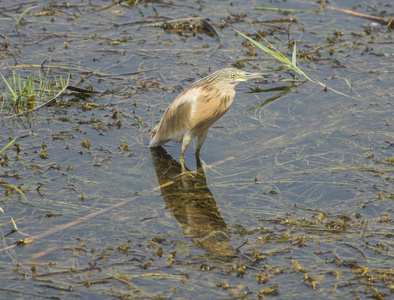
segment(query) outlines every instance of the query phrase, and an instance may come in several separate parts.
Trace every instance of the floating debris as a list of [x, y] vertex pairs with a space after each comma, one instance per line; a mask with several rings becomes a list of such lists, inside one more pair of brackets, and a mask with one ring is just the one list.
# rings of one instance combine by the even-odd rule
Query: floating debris
[[155, 27], [162, 28], [169, 32], [176, 32], [181, 33], [186, 32], [199, 33], [203, 33], [216, 38], [220, 40], [219, 34], [215, 28], [208, 20], [204, 18], [199, 17], [197, 18], [179, 19], [144, 25], [143, 26]]

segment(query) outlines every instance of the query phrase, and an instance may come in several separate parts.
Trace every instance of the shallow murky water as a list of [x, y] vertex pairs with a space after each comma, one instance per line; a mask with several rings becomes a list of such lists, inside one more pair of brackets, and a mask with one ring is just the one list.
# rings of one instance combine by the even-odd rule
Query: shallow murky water
[[[1, 1], [0, 6], [0, 72], [6, 79], [11, 80], [13, 69], [25, 81], [33, 73], [54, 82], [71, 75], [70, 84], [100, 92], [95, 94], [67, 93], [37, 111], [13, 117], [7, 85], [0, 79], [3, 95], [0, 150], [17, 136], [15, 143], [1, 154], [0, 184], [4, 192], [0, 198], [2, 247], [0, 287], [2, 298], [46, 297], [121, 298], [255, 298], [279, 295], [284, 298], [387, 298], [393, 293], [393, 152], [394, 146], [392, 86], [393, 58], [393, 33], [377, 21], [326, 8], [320, 11], [317, 4], [303, 1], [278, 3], [210, 1], [148, 1], [113, 3], [98, 1], [47, 2]], [[192, 82], [220, 68], [235, 66], [251, 71], [268, 71], [282, 66], [220, 22], [223, 17], [238, 30], [253, 35], [256, 29], [279, 50], [291, 57], [290, 42], [297, 42], [297, 62], [303, 71], [336, 91], [324, 89], [291, 72], [275, 72], [277, 76], [239, 86], [232, 109], [210, 129], [198, 163], [193, 155], [195, 144], [190, 145], [185, 157], [186, 166], [196, 175], [180, 177], [180, 145], [170, 143], [162, 149], [149, 150], [147, 135], [171, 101]], [[153, 27], [149, 24], [198, 16], [206, 18], [218, 32], [220, 38], [195, 29]], [[372, 6], [356, 1], [345, 1], [335, 7], [388, 19], [394, 15], [390, 2], [380, 2]], [[262, 6], [302, 10], [289, 13], [254, 9]]]

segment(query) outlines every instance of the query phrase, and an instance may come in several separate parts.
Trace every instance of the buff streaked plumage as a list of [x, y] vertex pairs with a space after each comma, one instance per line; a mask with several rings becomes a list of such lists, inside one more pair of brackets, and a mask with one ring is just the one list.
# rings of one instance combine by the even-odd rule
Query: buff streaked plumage
[[171, 141], [182, 143], [181, 161], [190, 142], [194, 137], [198, 137], [198, 142], [196, 152], [197, 157], [208, 133], [209, 128], [221, 117], [227, 112], [233, 102], [235, 94], [235, 88], [239, 83], [255, 79], [263, 78], [264, 74], [258, 73], [250, 73], [234, 68], [226, 68], [217, 71], [197, 81], [177, 96], [173, 102], [169, 105], [159, 123], [155, 126], [150, 135], [150, 147], [157, 147]]

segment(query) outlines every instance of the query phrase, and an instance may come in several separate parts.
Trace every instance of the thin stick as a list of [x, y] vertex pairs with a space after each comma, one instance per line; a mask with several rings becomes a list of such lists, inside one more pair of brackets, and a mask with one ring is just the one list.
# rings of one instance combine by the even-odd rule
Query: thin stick
[[376, 21], [383, 24], [390, 26], [392, 26], [392, 18], [387, 19], [387, 20], [382, 18], [370, 15], [359, 13], [352, 11], [344, 9], [334, 7], [330, 6], [325, 7], [332, 10], [333, 10], [342, 12], [348, 14], [358, 17], [364, 18]]
[[13, 56], [15, 63], [15, 65], [18, 65], [18, 62], [13, 51], [12, 50], [8, 41], [7, 33], [6, 31], [4, 36], [5, 40], [5, 48], [8, 48], [11, 53], [12, 57]]
[[361, 239], [365, 239], [364, 238], [368, 225], [368, 220], [367, 220], [363, 229], [363, 233], [362, 234]]
[[[50, 235], [71, 227], [84, 222], [92, 218], [102, 214], [111, 210], [114, 208], [122, 206], [135, 200], [135, 199], [140, 196], [134, 196], [134, 197], [101, 210], [79, 218], [78, 219], [68, 223], [61, 225], [59, 225], [55, 227], [40, 234], [35, 235], [25, 239], [17, 240], [13, 246], [6, 247], [9, 249], [15, 246], [20, 246], [28, 244], [39, 239], [41, 239]], [[6, 249], [0, 249], [0, 252], [4, 250]]]
[[366, 254], [360, 249], [357, 247], [353, 245], [348, 243], [344, 243], [345, 245], [355, 249], [359, 251], [362, 255], [367, 262], [368, 260]]

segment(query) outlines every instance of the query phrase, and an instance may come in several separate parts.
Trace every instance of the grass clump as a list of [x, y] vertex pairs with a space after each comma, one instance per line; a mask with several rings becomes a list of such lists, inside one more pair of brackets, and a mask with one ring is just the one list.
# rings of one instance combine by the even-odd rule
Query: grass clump
[[0, 73], [1, 78], [8, 89], [8, 91], [2, 91], [2, 103], [0, 113], [3, 114], [8, 108], [9, 113], [16, 114], [33, 109], [35, 108], [37, 104], [44, 102], [44, 101], [57, 93], [69, 84], [70, 75], [66, 78], [60, 75], [59, 78], [55, 78], [51, 80], [48, 79], [49, 72], [49, 68], [44, 77], [40, 72], [37, 74], [33, 72], [25, 79], [14, 69], [11, 76], [7, 79], [4, 75]]

